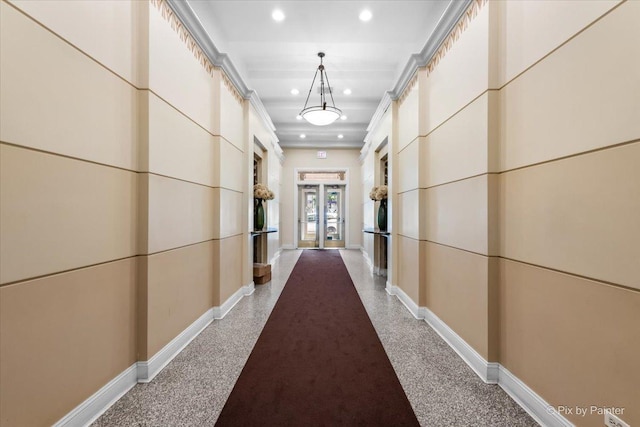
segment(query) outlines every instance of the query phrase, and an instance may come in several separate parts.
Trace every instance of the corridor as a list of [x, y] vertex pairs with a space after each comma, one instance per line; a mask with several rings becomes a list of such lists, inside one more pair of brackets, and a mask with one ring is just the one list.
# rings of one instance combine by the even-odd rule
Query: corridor
[[[388, 409], [391, 393], [344, 378], [355, 372], [370, 381], [383, 372], [376, 363], [310, 363], [303, 371], [292, 368], [300, 361], [315, 361], [319, 351], [286, 362], [279, 353], [298, 355], [279, 336], [313, 338], [315, 347], [333, 355], [365, 355], [367, 346], [353, 338], [336, 352], [325, 344], [364, 323], [406, 412], [426, 426], [640, 426], [640, 0], [412, 0], [363, 1], [90, 0], [0, 0], [0, 427], [222, 425], [246, 375], [260, 379], [244, 389], [253, 404], [244, 413], [283, 408], [280, 390], [287, 390], [296, 409], [291, 412], [310, 416], [319, 400], [346, 413], [341, 403]], [[356, 302], [344, 265], [318, 274], [306, 267], [305, 303], [283, 311], [297, 322], [280, 322], [289, 333], [270, 333], [302, 248], [328, 249], [335, 260], [342, 254], [364, 306], [355, 321], [340, 317], [335, 300], [345, 306], [348, 299], [312, 293], [342, 284]], [[311, 398], [297, 378], [342, 379], [336, 386], [321, 389], [342, 390], [344, 384], [357, 384], [349, 396], [336, 393]], [[260, 360], [281, 377], [265, 382], [252, 360]], [[272, 337], [268, 357], [258, 357], [264, 337]], [[260, 407], [255, 395], [279, 396]], [[286, 327], [305, 319], [298, 336]], [[278, 385], [278, 393], [257, 392], [264, 385]], [[348, 368], [375, 365], [374, 374]], [[311, 411], [298, 411], [302, 395]], [[340, 270], [343, 282], [324, 272]], [[330, 376], [314, 366], [333, 366]], [[309, 331], [325, 328], [321, 339]], [[383, 394], [385, 405], [371, 403]]]
[[[97, 427], [142, 425], [147, 426], [205, 426], [214, 424], [226, 401], [301, 252], [300, 250], [284, 250], [274, 265], [271, 282], [257, 287], [252, 295], [244, 298], [221, 320], [215, 320], [198, 336], [150, 383], [137, 385], [107, 411], [92, 425]], [[415, 319], [398, 299], [387, 294], [383, 277], [371, 274], [359, 250], [340, 250], [341, 254], [356, 288], [419, 421], [422, 426], [447, 425], [472, 426], [533, 426], [537, 425], [499, 386], [485, 384], [425, 322]]]

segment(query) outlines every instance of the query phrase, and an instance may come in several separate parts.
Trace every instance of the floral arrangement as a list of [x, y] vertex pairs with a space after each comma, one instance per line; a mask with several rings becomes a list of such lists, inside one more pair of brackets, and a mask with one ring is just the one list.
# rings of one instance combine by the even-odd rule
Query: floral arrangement
[[254, 187], [254, 198], [258, 199], [267, 200], [271, 200], [275, 198], [275, 195], [273, 191], [269, 190], [269, 189], [266, 185], [260, 184], [255, 184]]
[[386, 200], [388, 197], [388, 188], [385, 184], [380, 186], [374, 186], [370, 192], [369, 195], [370, 199], [375, 201]]

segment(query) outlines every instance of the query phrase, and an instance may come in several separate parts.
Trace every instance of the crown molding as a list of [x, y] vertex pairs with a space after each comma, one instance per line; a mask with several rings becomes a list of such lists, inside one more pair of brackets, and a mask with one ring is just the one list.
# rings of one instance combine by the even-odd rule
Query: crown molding
[[365, 143], [370, 142], [371, 135], [376, 129], [391, 104], [392, 100], [391, 92], [388, 91], [384, 93], [370, 122], [366, 129], [367, 133], [365, 139]]
[[411, 80], [418, 68], [426, 66], [436, 54], [442, 44], [458, 23], [474, 0], [463, 0], [457, 1], [455, 0], [450, 3], [427, 42], [420, 53], [412, 55], [403, 70], [396, 84], [390, 94], [393, 101], [397, 100]]
[[[255, 90], [250, 90], [249, 99], [251, 104], [254, 108], [260, 117], [263, 121], [268, 130], [275, 133], [276, 128], [266, 110], [260, 98]], [[275, 140], [278, 141], [277, 136], [276, 138], [274, 133]]]
[[256, 91], [249, 88], [246, 84], [235, 66], [227, 54], [219, 51], [197, 16], [187, 1], [181, 0], [166, 0], [166, 3], [191, 35], [209, 61], [215, 66], [221, 68], [235, 88], [244, 99], [249, 101], [256, 111], [271, 135], [274, 148], [278, 157], [283, 159], [282, 148], [278, 145], [279, 141], [275, 133], [275, 127]]
[[[449, 4], [421, 52], [412, 55], [403, 69], [393, 89], [384, 94], [367, 128], [367, 134], [364, 140], [364, 146], [361, 152], [363, 159], [371, 146], [370, 138], [392, 101], [398, 100], [412, 80], [418, 68], [426, 66], [431, 62], [438, 53], [444, 43], [473, 3], [483, 3], [487, 0], [453, 0]], [[256, 92], [248, 87], [227, 54], [220, 52], [215, 45], [199, 19], [187, 1], [183, 0], [165, 0], [167, 4], [194, 39], [210, 62], [214, 65], [221, 68], [243, 98], [248, 99], [271, 134], [273, 139], [273, 143], [279, 158], [283, 156], [279, 141], [275, 133], [275, 126]]]
[[360, 160], [364, 161], [372, 145], [371, 137], [392, 101], [396, 101], [400, 98], [420, 67], [427, 66], [431, 60], [435, 57], [443, 43], [454, 29], [469, 8], [475, 0], [453, 0], [446, 9], [428, 40], [420, 53], [412, 54], [400, 75], [393, 90], [385, 92], [367, 128], [367, 134], [364, 140], [364, 145], [361, 151]]
[[384, 93], [382, 98], [367, 128], [367, 133], [364, 139], [364, 145], [362, 148], [361, 153], [359, 159], [362, 164], [367, 156], [373, 142], [372, 137], [380, 123], [385, 114], [390, 106], [392, 101], [392, 92], [388, 91]]
[[175, 0], [166, 0], [167, 4], [194, 39], [212, 64], [223, 69], [233, 84], [245, 100], [250, 98], [250, 90], [246, 85], [234, 65], [226, 54], [219, 51], [204, 28], [201, 22], [187, 1]]
[[301, 142], [295, 141], [297, 142], [291, 142], [285, 145], [284, 149], [312, 149], [316, 150], [333, 149], [358, 150], [361, 148], [361, 144], [357, 142], [330, 141], [314, 142], [309, 142], [307, 141]]

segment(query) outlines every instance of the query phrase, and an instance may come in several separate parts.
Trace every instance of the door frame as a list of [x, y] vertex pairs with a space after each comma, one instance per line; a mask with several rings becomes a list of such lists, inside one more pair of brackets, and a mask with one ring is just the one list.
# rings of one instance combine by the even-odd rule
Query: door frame
[[[318, 233], [319, 239], [319, 248], [324, 250], [324, 226], [325, 192], [325, 185], [341, 185], [345, 187], [344, 194], [345, 202], [344, 211], [345, 221], [344, 225], [345, 249], [349, 247], [350, 242], [349, 237], [349, 207], [350, 203], [349, 192], [349, 168], [329, 168], [307, 167], [302, 167], [298, 168], [294, 168], [294, 179], [293, 222], [293, 227], [294, 245], [296, 249], [304, 249], [299, 246], [299, 187], [302, 185], [318, 185], [319, 189], [319, 198], [318, 202], [322, 209], [319, 209], [319, 221], [323, 221], [319, 225], [323, 232], [321, 237]], [[307, 180], [301, 181], [299, 178], [301, 172], [343, 172], [345, 178], [343, 181], [339, 180], [333, 180], [329, 181], [321, 180]]]
[[[300, 230], [300, 226], [303, 222], [301, 217], [303, 209], [306, 213], [306, 205], [304, 200], [300, 200], [300, 193], [304, 194], [307, 188], [314, 188], [316, 198], [315, 205], [316, 203], [315, 228], [316, 226], [315, 233], [316, 238], [314, 242], [314, 246], [301, 245], [301, 237], [300, 235], [296, 236], [297, 240], [296, 249], [306, 248], [315, 249], [317, 244], [319, 249], [320, 245], [320, 232], [321, 228], [320, 223], [322, 215], [320, 211], [321, 209], [321, 203], [322, 195], [320, 194], [321, 188], [318, 184], [301, 184], [297, 186], [298, 204], [305, 204], [305, 208], [302, 206], [298, 206], [298, 219], [297, 217], [298, 232], [302, 235], [302, 230]], [[309, 224], [308, 220], [303, 223]]]

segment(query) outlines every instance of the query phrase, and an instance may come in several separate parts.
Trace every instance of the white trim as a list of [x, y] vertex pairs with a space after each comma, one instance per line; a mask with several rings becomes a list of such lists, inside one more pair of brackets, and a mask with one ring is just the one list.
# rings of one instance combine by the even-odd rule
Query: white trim
[[387, 277], [387, 269], [378, 267], [375, 267], [372, 271], [375, 275]]
[[499, 376], [499, 363], [488, 362], [473, 348], [434, 313], [426, 307], [421, 307], [420, 310], [423, 318], [475, 372], [484, 382], [497, 385]]
[[391, 284], [387, 281], [386, 290], [388, 294], [396, 296], [409, 311], [416, 319], [422, 319], [418, 305], [400, 288]]
[[233, 84], [244, 99], [248, 99], [252, 96], [252, 92], [247, 86], [235, 66], [226, 53], [220, 52], [215, 45], [200, 20], [187, 1], [168, 0], [167, 4], [192, 36], [195, 41], [212, 64], [223, 69]]
[[92, 423], [127, 392], [137, 383], [137, 366], [135, 363], [128, 368], [75, 408], [53, 425], [54, 427], [71, 426], [85, 426]]
[[245, 296], [251, 295], [254, 290], [254, 283], [253, 282], [242, 287], [237, 291], [219, 307], [212, 307], [184, 330], [150, 359], [147, 361], [137, 361], [138, 383], [148, 383], [197, 336], [215, 319], [221, 319]]
[[429, 37], [425, 45], [419, 53], [411, 55], [392, 91], [388, 92], [390, 96], [393, 100], [397, 100], [401, 95], [418, 68], [426, 66], [437, 52], [440, 46], [455, 27], [455, 26], [471, 4], [472, 0], [451, 1], [436, 26], [433, 32]]
[[[293, 213], [293, 225], [294, 249], [306, 249], [303, 247], [299, 247], [299, 225], [300, 213], [299, 198], [300, 186], [318, 186], [318, 228], [317, 233], [319, 233], [318, 238], [319, 248], [324, 250], [324, 238], [325, 230], [324, 226], [325, 190], [326, 186], [340, 186], [344, 188], [343, 206], [344, 212], [344, 236], [345, 248], [350, 248], [350, 186], [348, 185], [350, 180], [350, 168], [338, 167], [334, 168], [320, 167], [298, 167], [293, 170], [294, 175], [293, 179], [295, 184], [294, 190]], [[323, 172], [321, 171], [342, 172], [345, 174], [345, 179], [332, 181], [313, 180], [303, 181], [299, 180], [299, 174], [302, 172]]]
[[148, 383], [174, 358], [205, 328], [214, 320], [215, 307], [208, 310], [184, 330], [150, 359], [147, 361], [137, 361], [137, 377], [139, 383]]
[[252, 294], [255, 289], [255, 285], [253, 281], [248, 284], [242, 287], [237, 291], [220, 306], [213, 308], [213, 318], [217, 320], [222, 319], [226, 316], [233, 307], [241, 300], [243, 296], [248, 296]]
[[499, 363], [488, 362], [479, 354], [463, 339], [437, 316], [426, 307], [421, 307], [420, 310], [425, 320], [485, 383], [497, 384], [539, 424], [543, 426], [558, 427], [573, 427], [573, 424], [561, 415], [540, 396], [503, 366]]
[[283, 244], [282, 246], [281, 244], [281, 249], [284, 250], [294, 250], [296, 249], [295, 245], [291, 244]]
[[363, 161], [371, 147], [371, 138], [375, 130], [384, 116], [392, 100], [397, 100], [401, 95], [419, 67], [426, 66], [437, 52], [440, 46], [455, 27], [455, 26], [471, 4], [472, 0], [452, 1], [451, 2], [437, 24], [433, 32], [429, 37], [426, 44], [419, 53], [411, 55], [400, 75], [393, 89], [384, 93], [372, 118], [367, 128], [367, 133], [364, 139], [365, 143], [361, 151], [360, 160]]
[[210, 308], [149, 360], [136, 362], [120, 374], [54, 424], [54, 427], [79, 426], [85, 426], [92, 423], [137, 383], [148, 383], [196, 337], [215, 319], [221, 319], [232, 309], [243, 296], [251, 295], [254, 291], [254, 282], [241, 288], [228, 299], [222, 306]]
[[274, 267], [276, 264], [282, 252], [282, 246], [281, 248], [277, 250], [271, 259], [270, 262]]
[[176, 16], [189, 32], [202, 51], [212, 64], [222, 69], [243, 98], [248, 100], [255, 110], [268, 132], [275, 150], [276, 155], [282, 164], [284, 160], [283, 150], [279, 144], [279, 140], [275, 132], [276, 129], [273, 122], [256, 91], [248, 88], [239, 71], [226, 53], [223, 53], [218, 50], [202, 23], [189, 4], [185, 1], [173, 0], [168, 0], [167, 3]]
[[372, 146], [373, 141], [371, 139], [380, 124], [392, 101], [392, 93], [388, 91], [383, 94], [383, 96], [367, 128], [367, 133], [364, 139], [364, 145], [360, 152], [359, 158], [362, 164]]
[[367, 253], [365, 249], [362, 245], [360, 248], [361, 251], [370, 273], [373, 273], [373, 263], [369, 256], [368, 251]]
[[559, 427], [573, 427], [574, 425], [561, 415], [540, 396], [504, 367], [499, 365], [499, 386], [537, 422], [542, 426]]
[[412, 315], [418, 319], [424, 319], [481, 379], [486, 383], [497, 384], [540, 425], [554, 427], [573, 427], [574, 425], [561, 415], [539, 395], [498, 362], [488, 362], [463, 339], [434, 313], [426, 307], [418, 307], [403, 290], [387, 281], [385, 290], [390, 295], [394, 295], [402, 302]]

